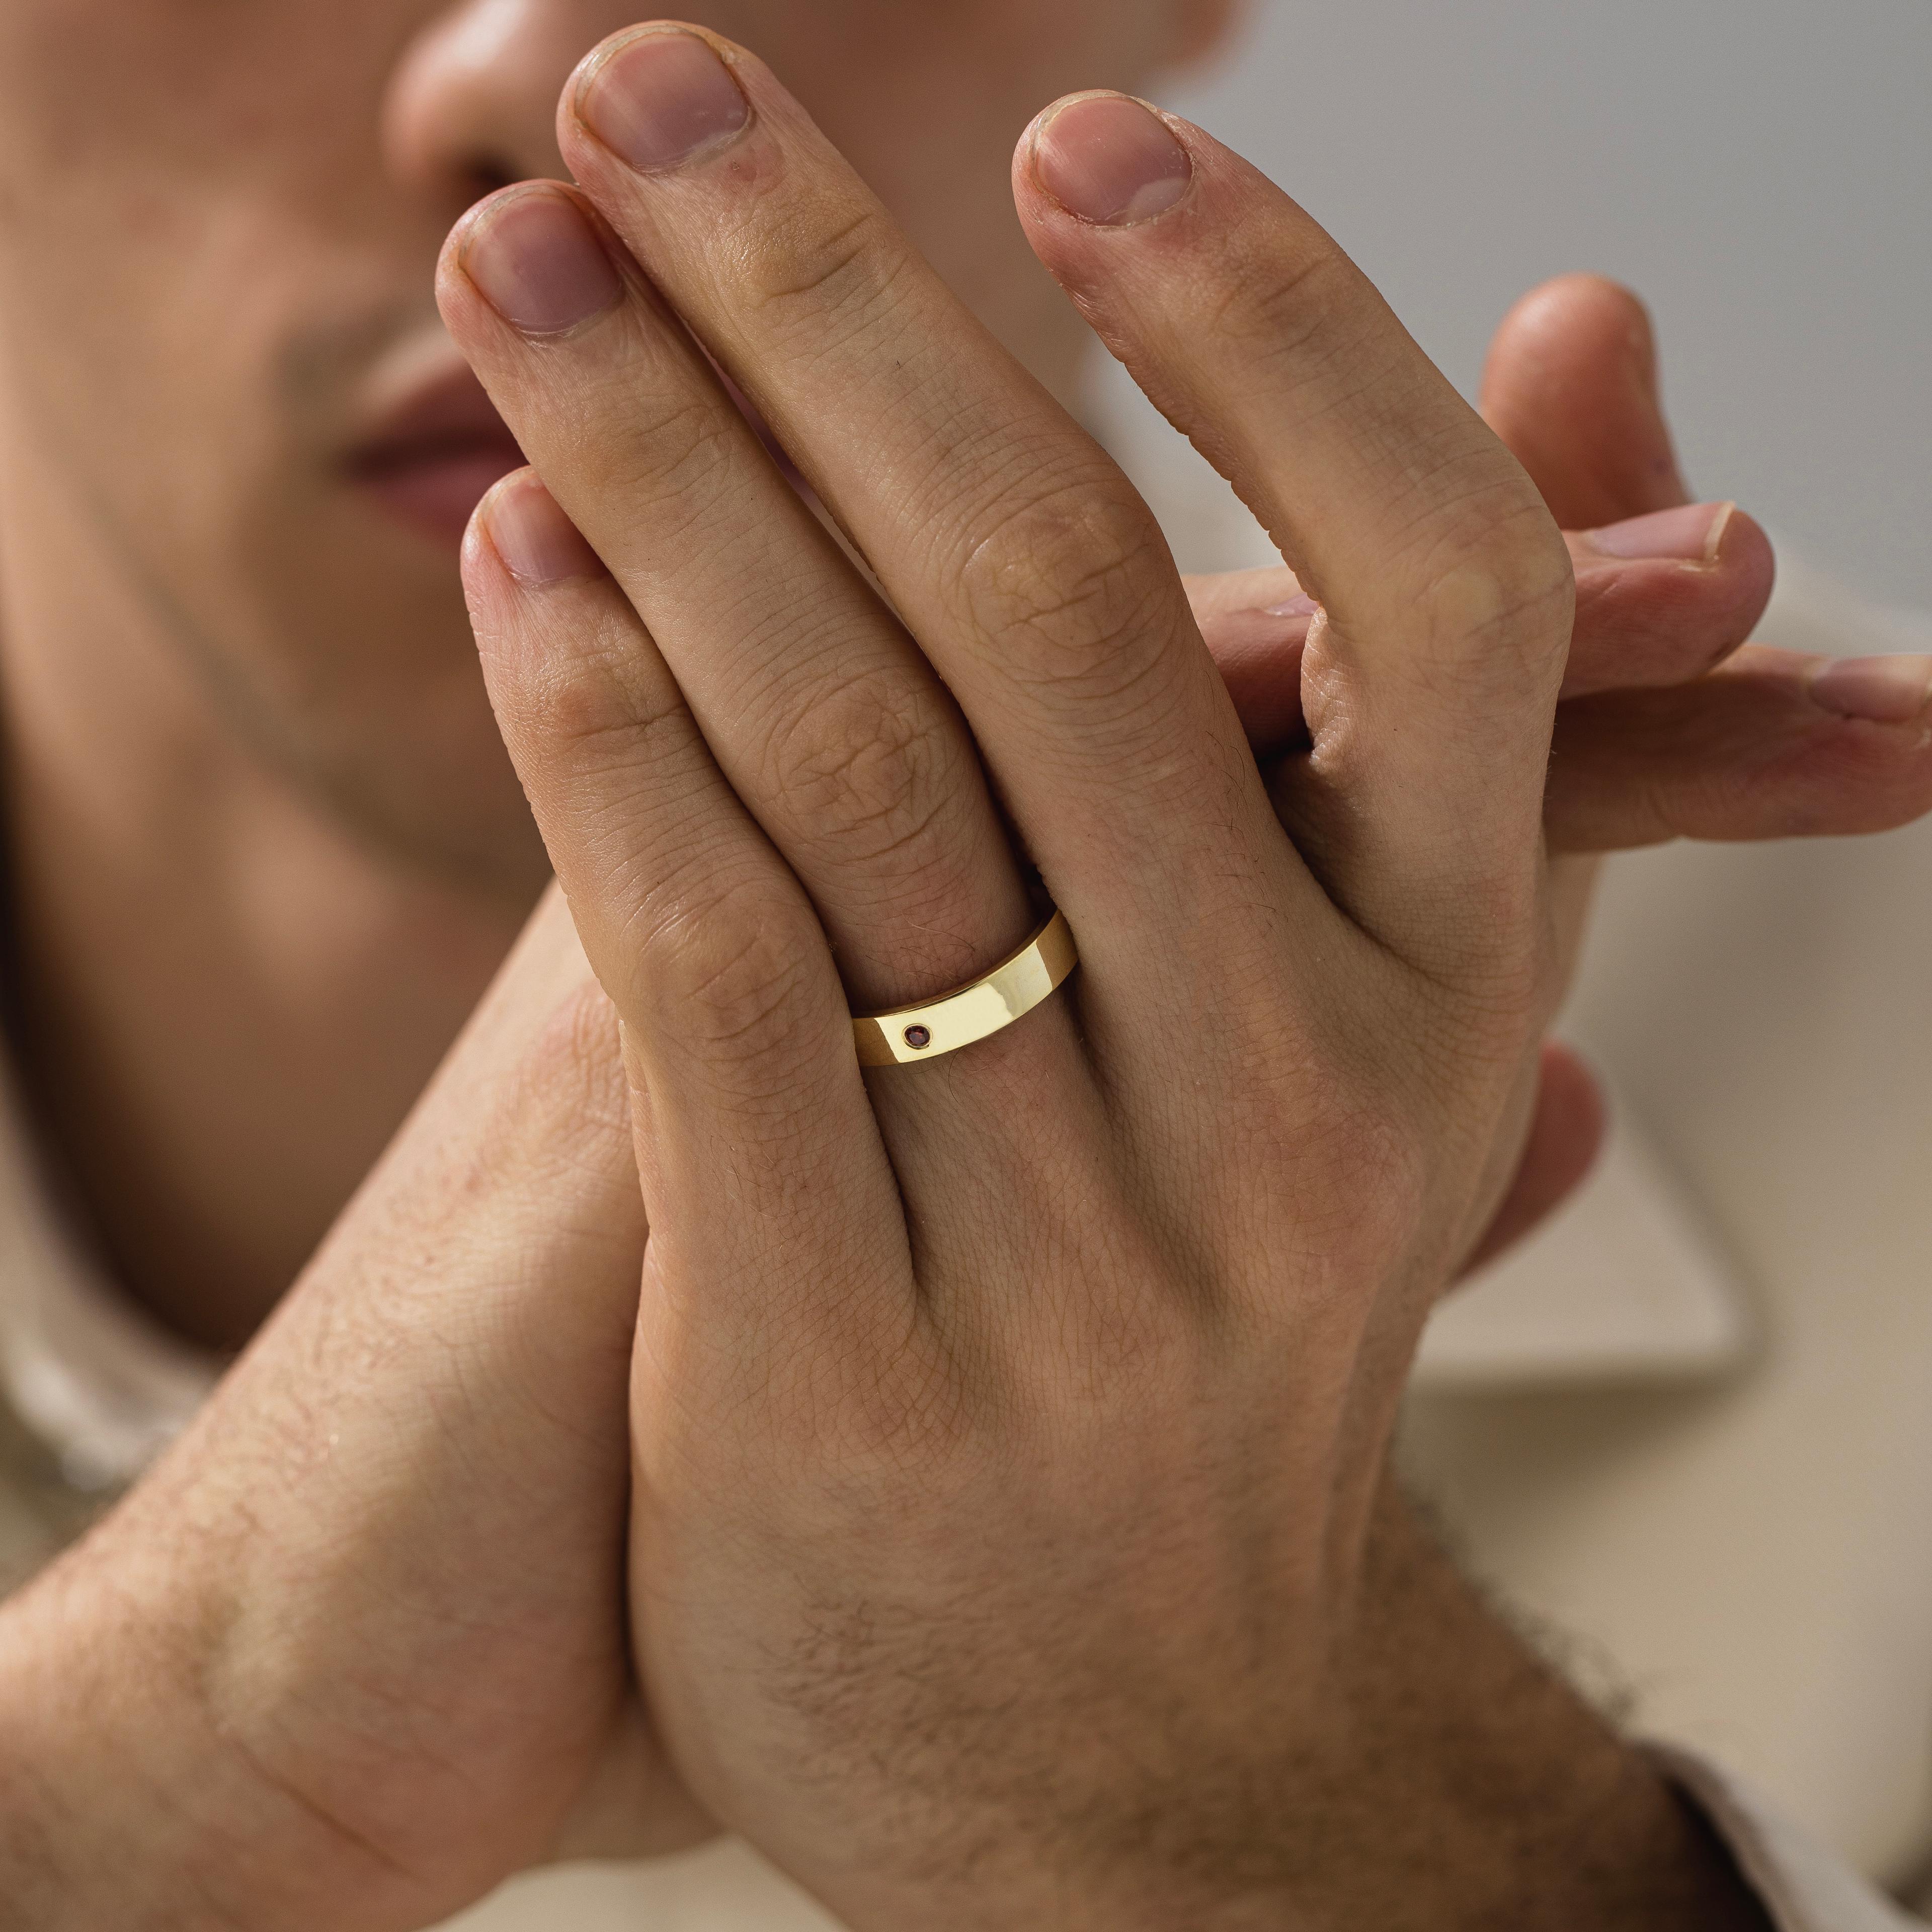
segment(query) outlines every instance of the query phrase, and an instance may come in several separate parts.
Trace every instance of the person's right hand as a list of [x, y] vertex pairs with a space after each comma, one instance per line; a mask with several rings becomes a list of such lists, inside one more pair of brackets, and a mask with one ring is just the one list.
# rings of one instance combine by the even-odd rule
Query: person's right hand
[[44, 1931], [224, 1926], [259, 1932], [400, 1932], [440, 1921], [523, 1867], [582, 1844], [643, 1852], [687, 1844], [711, 1828], [664, 1765], [631, 1685], [623, 1618], [626, 1384], [645, 1233], [613, 1019], [554, 894], [414, 1115], [299, 1283], [184, 1437], [89, 1538], [0, 1611], [0, 1924]]

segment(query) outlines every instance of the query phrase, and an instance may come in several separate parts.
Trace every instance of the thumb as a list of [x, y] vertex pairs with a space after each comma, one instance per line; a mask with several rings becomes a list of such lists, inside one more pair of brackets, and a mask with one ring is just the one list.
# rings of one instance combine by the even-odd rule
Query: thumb
[[1484, 416], [1535, 482], [1559, 526], [1567, 530], [1589, 530], [1690, 501], [1662, 410], [1654, 337], [1648, 313], [1632, 292], [1600, 276], [1575, 274], [1546, 282], [1520, 300], [1498, 327], [1486, 362], [1481, 397]]

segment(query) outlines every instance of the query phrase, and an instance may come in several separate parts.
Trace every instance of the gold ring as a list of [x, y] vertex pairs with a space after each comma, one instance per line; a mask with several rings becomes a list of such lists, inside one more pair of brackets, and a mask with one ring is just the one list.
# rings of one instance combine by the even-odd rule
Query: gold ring
[[1027, 941], [982, 976], [934, 998], [874, 1016], [854, 1016], [853, 1024], [858, 1058], [862, 1066], [881, 1066], [930, 1060], [982, 1040], [1006, 1027], [1048, 998], [1063, 983], [1078, 963], [1075, 941], [1064, 915], [1057, 910]]

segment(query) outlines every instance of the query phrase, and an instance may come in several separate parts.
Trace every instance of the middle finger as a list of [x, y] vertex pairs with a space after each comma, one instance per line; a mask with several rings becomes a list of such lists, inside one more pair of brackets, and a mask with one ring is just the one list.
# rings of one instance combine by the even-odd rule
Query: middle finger
[[1201, 640], [1156, 524], [1115, 465], [967, 312], [837, 153], [754, 56], [694, 31], [661, 23], [616, 38], [586, 62], [560, 109], [562, 150], [584, 189], [696, 336], [754, 403], [864, 556], [963, 710], [1030, 849], [1080, 939], [1090, 1005], [1130, 983], [1140, 1006], [1195, 1005], [1212, 981], [1280, 980], [1284, 910], [1312, 921], [1328, 911], [1274, 822], [1233, 707]]

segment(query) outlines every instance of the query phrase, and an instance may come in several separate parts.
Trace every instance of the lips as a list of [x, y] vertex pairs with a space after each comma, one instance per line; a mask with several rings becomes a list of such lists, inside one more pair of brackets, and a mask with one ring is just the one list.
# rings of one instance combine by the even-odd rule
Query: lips
[[459, 543], [476, 505], [494, 482], [525, 462], [520, 449], [472, 371], [460, 362], [424, 371], [375, 416], [368, 434], [353, 444], [344, 460], [346, 478], [380, 512], [431, 542], [452, 548]]

